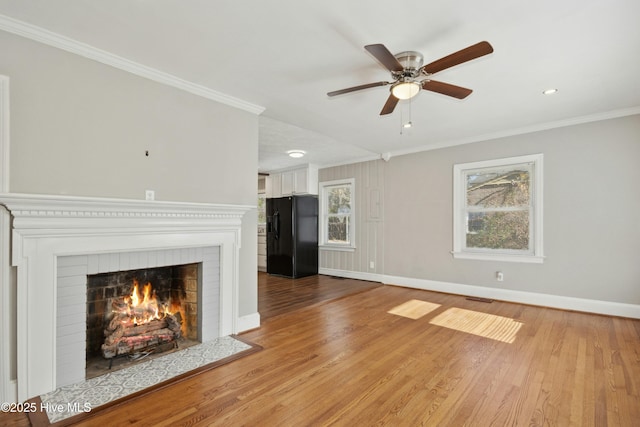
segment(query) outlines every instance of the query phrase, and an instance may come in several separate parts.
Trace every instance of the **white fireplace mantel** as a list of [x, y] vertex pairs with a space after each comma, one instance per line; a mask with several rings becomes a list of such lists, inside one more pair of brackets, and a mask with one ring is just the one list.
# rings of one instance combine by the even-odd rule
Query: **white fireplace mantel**
[[250, 206], [96, 198], [66, 196], [0, 193], [0, 203], [10, 211], [12, 218], [11, 262], [17, 269], [17, 398], [23, 400], [52, 391], [56, 388], [56, 273], [57, 258], [63, 256], [220, 246], [220, 336], [237, 333], [239, 256], [242, 215], [255, 207]]

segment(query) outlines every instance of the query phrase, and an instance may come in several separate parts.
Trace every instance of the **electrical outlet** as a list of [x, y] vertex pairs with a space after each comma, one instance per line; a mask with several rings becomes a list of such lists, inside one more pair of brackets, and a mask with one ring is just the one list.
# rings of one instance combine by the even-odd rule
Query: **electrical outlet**
[[374, 269], [375, 267], [375, 263], [374, 261], [370, 261], [369, 267], [370, 269]]
[[152, 201], [155, 199], [155, 194], [154, 190], [146, 190], [145, 193], [145, 200]]
[[496, 272], [496, 280], [500, 282], [502, 282], [504, 280], [504, 276], [502, 272], [501, 271], [497, 271], [499, 272]]

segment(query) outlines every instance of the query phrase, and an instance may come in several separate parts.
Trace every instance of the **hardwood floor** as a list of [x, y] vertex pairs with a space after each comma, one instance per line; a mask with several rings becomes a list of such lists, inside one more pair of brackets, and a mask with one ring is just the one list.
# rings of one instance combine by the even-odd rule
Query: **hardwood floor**
[[[447, 426], [480, 425], [637, 426], [640, 419], [640, 321], [499, 302], [488, 303], [468, 300], [463, 297], [391, 286], [381, 286], [330, 301], [267, 317], [260, 328], [240, 336], [264, 347], [262, 351], [97, 414], [81, 425], [190, 426], [276, 426], [337, 425]], [[395, 308], [394, 312], [415, 318], [387, 313]]]
[[273, 276], [263, 272], [258, 272], [258, 310], [262, 321], [286, 313], [302, 308], [351, 295], [380, 286], [380, 283], [318, 275], [294, 279]]

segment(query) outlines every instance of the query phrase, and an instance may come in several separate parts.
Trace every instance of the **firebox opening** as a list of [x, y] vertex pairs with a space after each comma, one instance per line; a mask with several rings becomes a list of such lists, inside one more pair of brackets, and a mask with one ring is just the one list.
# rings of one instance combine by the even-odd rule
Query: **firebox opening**
[[201, 342], [200, 308], [199, 300], [202, 278], [201, 263], [188, 264], [97, 274], [87, 276], [86, 379], [92, 378], [177, 349], [182, 349]]

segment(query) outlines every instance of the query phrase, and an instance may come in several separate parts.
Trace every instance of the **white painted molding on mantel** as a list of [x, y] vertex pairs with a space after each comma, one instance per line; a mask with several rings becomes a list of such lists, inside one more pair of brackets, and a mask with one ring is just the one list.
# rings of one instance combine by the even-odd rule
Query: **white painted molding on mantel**
[[264, 112], [265, 108], [222, 93], [201, 85], [190, 82], [175, 76], [135, 62], [92, 46], [42, 28], [4, 15], [0, 15], [0, 29], [44, 44], [58, 48], [139, 76], [163, 84], [236, 108], [258, 115]]
[[8, 357], [8, 351], [17, 351], [17, 399], [21, 401], [54, 390], [56, 385], [56, 300], [57, 290], [56, 261], [59, 256], [126, 252], [220, 246], [220, 336], [238, 333], [254, 324], [260, 318], [238, 316], [239, 265], [242, 222], [242, 216], [256, 206], [93, 198], [72, 196], [1, 193], [0, 204], [8, 209], [13, 217], [12, 232], [11, 262], [17, 269], [17, 346], [15, 350], [3, 348], [4, 356]]
[[509, 302], [567, 310], [631, 318], [640, 319], [640, 305], [607, 301], [587, 299], [565, 296], [479, 286], [396, 276], [363, 272], [356, 272], [343, 270], [320, 268], [318, 273], [327, 275], [379, 282], [385, 284], [445, 293], [492, 299]]
[[[205, 203], [180, 202], [101, 198], [76, 196], [9, 193], [0, 193], [0, 205], [6, 206], [11, 212], [14, 218], [14, 228], [42, 228], [61, 226], [60, 220], [69, 219], [65, 227], [76, 228], [85, 228], [90, 225], [103, 228], [115, 225], [126, 226], [126, 223], [138, 220], [150, 221], [154, 224], [167, 223], [192, 227], [209, 220], [215, 220], [217, 224], [226, 220], [237, 223], [245, 213], [257, 207], [249, 205], [213, 204]], [[82, 221], [96, 220], [94, 224]]]

